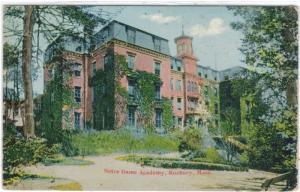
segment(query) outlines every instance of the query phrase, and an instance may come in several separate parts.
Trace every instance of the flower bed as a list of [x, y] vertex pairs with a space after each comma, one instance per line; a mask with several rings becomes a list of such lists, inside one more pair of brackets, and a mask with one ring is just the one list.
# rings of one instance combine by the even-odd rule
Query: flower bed
[[184, 159], [174, 158], [161, 158], [141, 156], [130, 155], [128, 156], [124, 156], [116, 158], [119, 160], [123, 160], [138, 163], [147, 166], [157, 167], [168, 168], [172, 168], [193, 169], [214, 170], [239, 171], [248, 171], [248, 167], [241, 167], [223, 164], [219, 164], [206, 162], [186, 161]]

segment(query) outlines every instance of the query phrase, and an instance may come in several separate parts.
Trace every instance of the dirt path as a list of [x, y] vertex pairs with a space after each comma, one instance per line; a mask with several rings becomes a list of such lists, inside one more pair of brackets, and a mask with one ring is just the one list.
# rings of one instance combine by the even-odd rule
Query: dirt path
[[[41, 165], [34, 167], [27, 167], [26, 171], [30, 173], [69, 179], [77, 182], [81, 185], [83, 190], [203, 190], [207, 189], [214, 190], [261, 190], [260, 185], [265, 178], [269, 178], [275, 176], [276, 174], [266, 172], [251, 170], [247, 172], [217, 171], [203, 172], [197, 172], [196, 170], [176, 169], [172, 170], [160, 168], [144, 167], [137, 164], [116, 160], [115, 159], [118, 155], [110, 155], [108, 156], [86, 157], [85, 159], [93, 161], [96, 164], [87, 166], [60, 166], [62, 165], [46, 166]], [[271, 190], [278, 190], [284, 188], [282, 184], [277, 186], [272, 186]]]

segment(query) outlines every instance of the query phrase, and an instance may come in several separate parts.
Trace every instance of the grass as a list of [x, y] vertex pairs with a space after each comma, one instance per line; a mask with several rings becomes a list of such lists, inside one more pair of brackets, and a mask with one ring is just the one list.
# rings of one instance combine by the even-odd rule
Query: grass
[[151, 157], [145, 156], [129, 155], [127, 156], [122, 156], [117, 158], [117, 160], [123, 160], [140, 164], [148, 166], [156, 167], [169, 168], [174, 168], [191, 169], [195, 169], [214, 170], [218, 170], [237, 171], [248, 171], [248, 167], [241, 167], [223, 164], [218, 163], [202, 162], [190, 160], [191, 161], [186, 161], [182, 159], [176, 158], [169, 158]]
[[3, 184], [4, 186], [9, 185], [11, 185], [18, 182], [22, 180], [31, 179], [51, 179], [55, 178], [51, 176], [39, 175], [33, 174], [23, 173], [19, 175], [17, 175], [14, 177], [8, 178], [10, 179], [5, 179], [3, 180]]
[[71, 145], [78, 150], [79, 155], [85, 156], [86, 155], [100, 155], [121, 152], [129, 153], [134, 152], [144, 152], [148, 153], [163, 152], [170, 152], [178, 150], [179, 140], [171, 137], [172, 136], [162, 136], [154, 134], [148, 134], [137, 136], [125, 131], [120, 130], [116, 131], [105, 131], [90, 133], [82, 133], [71, 136]]
[[50, 189], [57, 190], [72, 191], [77, 191], [82, 190], [82, 188], [80, 184], [76, 182], [69, 182], [71, 183], [61, 184], [49, 187]]
[[90, 165], [94, 164], [94, 162], [87, 160], [77, 158], [73, 157], [65, 157], [62, 155], [57, 155], [57, 156], [50, 158], [47, 159], [42, 163], [47, 166], [54, 165], [76, 165], [83, 166]]

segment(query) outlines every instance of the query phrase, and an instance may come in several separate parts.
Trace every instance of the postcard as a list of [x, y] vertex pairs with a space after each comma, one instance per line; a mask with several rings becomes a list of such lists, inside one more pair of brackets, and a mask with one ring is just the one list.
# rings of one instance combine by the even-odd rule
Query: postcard
[[2, 70], [3, 116], [3, 188], [11, 190], [75, 190], [164, 191], [244, 190], [248, 191], [267, 190], [276, 191], [297, 190], [297, 171], [298, 63], [298, 7], [294, 5], [194, 5], [100, 5], [77, 4], [61, 5], [34, 4], [18, 5], [3, 5], [3, 66]]

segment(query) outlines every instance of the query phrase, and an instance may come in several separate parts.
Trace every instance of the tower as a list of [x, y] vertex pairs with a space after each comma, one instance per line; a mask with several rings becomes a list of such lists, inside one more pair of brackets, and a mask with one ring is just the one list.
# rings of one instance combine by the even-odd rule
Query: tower
[[185, 35], [184, 30], [182, 25], [182, 33], [180, 37], [175, 38], [175, 41], [177, 49], [177, 58], [181, 59], [183, 63], [184, 67], [184, 71], [191, 74], [196, 74], [197, 72], [197, 59], [194, 55], [193, 52], [193, 47], [192, 42], [193, 38], [189, 36]]

